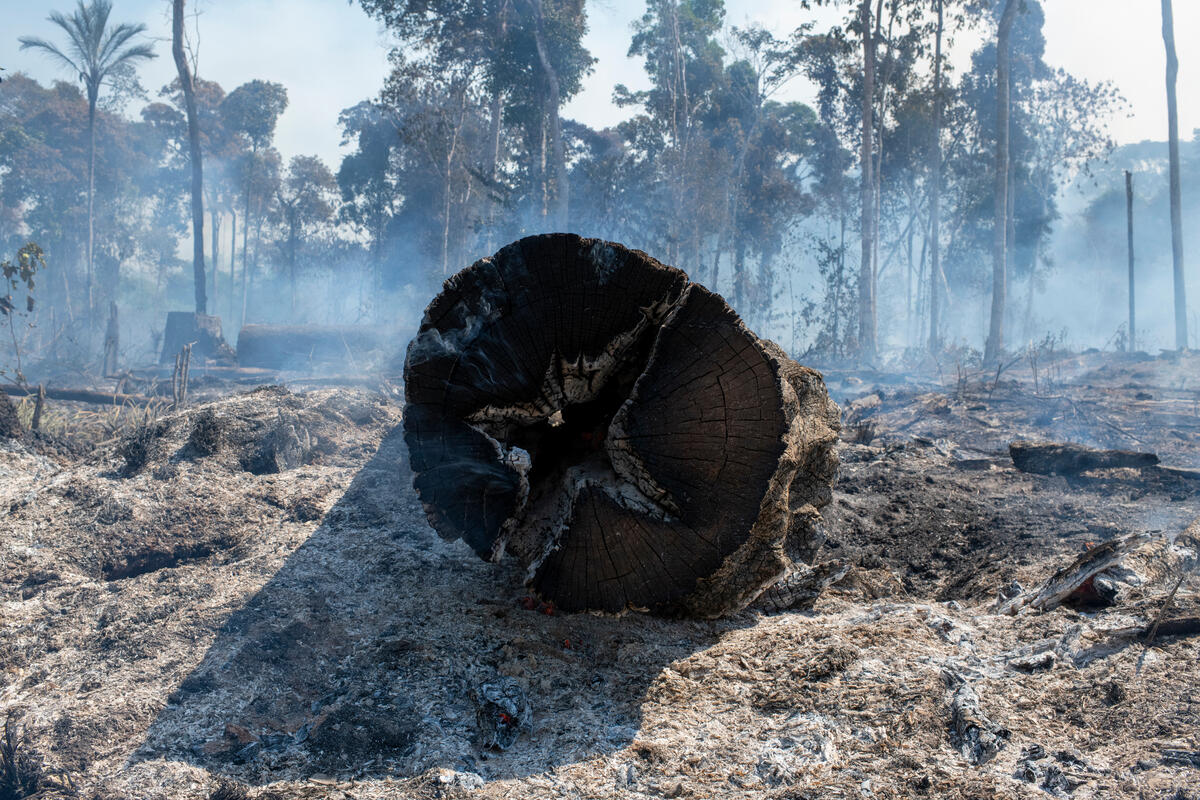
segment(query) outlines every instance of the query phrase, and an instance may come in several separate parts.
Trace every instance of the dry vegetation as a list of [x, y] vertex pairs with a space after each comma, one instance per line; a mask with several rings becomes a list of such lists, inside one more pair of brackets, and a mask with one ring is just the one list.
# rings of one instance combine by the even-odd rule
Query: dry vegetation
[[[985, 375], [942, 390], [900, 382], [866, 394], [854, 375], [830, 375], [835, 389], [862, 394], [847, 401], [842, 470], [821, 558], [849, 561], [851, 571], [810, 609], [772, 615], [750, 611], [716, 622], [561, 614], [527, 599], [516, 567], [485, 565], [460, 543], [446, 544], [431, 532], [412, 491], [396, 401], [363, 391], [263, 389], [160, 416], [81, 457], [40, 451], [28, 441], [0, 443], [0, 713], [9, 715], [49, 775], [66, 772], [82, 796], [105, 798], [659, 797], [816, 798], [962, 797], [1195, 798], [1200, 781], [1200, 638], [1159, 634], [1151, 644], [1139, 636], [1197, 553], [1198, 541], [1182, 532], [1197, 514], [1200, 481], [1170, 470], [1107, 470], [1070, 478], [1020, 473], [1003, 450], [1011, 438], [1064, 438], [1157, 451], [1167, 467], [1200, 468], [1200, 418], [1194, 413], [1196, 360], [1117, 363], [1090, 357], [1059, 364], [1055, 386], [1033, 390], [1030, 374]], [[1112, 575], [1121, 595], [1111, 608], [993, 614], [998, 595], [1035, 587], [1091, 543], [1136, 530], [1156, 534]], [[500, 691], [525, 700], [531, 710], [511, 748], [484, 750], [482, 702]], [[1194, 580], [1175, 595], [1169, 618], [1200, 615]]]

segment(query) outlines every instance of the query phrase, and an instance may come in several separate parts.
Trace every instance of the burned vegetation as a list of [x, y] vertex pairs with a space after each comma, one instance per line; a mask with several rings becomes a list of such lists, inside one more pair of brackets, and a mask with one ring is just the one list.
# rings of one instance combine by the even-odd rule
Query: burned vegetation
[[639, 609], [712, 618], [742, 608], [819, 546], [819, 510], [829, 502], [839, 417], [818, 373], [792, 362], [777, 346], [752, 334], [722, 299], [674, 269], [617, 244], [562, 234], [522, 239], [454, 276], [430, 306], [405, 360], [406, 430], [418, 490], [434, 528], [449, 539], [461, 538], [486, 560], [512, 553], [529, 569], [531, 588], [566, 611]]
[[[30, 432], [0, 442], [0, 711], [22, 722], [8, 760], [23, 792], [107, 798], [290, 798], [803, 797], [1193, 797], [1200, 761], [1196, 721], [1200, 469], [1199, 358], [1053, 354], [1006, 371], [960, 368], [957, 384], [942, 385], [935, 370], [904, 375], [827, 369], [822, 379], [755, 338], [715, 296], [641, 253], [570, 236], [519, 242], [451, 280], [409, 352], [407, 405], [386, 375], [372, 389], [200, 388], [194, 401], [150, 416], [84, 454], [46, 450]], [[606, 300], [629, 281], [654, 291]], [[556, 264], [570, 282], [541, 274], [538, 263]]]

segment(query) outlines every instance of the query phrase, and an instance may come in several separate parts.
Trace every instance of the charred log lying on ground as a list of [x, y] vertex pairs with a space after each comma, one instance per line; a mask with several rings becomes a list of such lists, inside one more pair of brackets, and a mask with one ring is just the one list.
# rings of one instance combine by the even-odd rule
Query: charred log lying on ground
[[382, 329], [368, 326], [271, 325], [250, 324], [243, 327], [239, 333], [237, 345], [237, 359], [240, 366], [282, 370], [306, 370], [316, 366], [340, 365], [353, 367], [356, 361], [361, 361], [373, 351], [380, 348], [385, 340], [385, 333]]
[[1073, 443], [1052, 443], [1017, 441], [1010, 444], [1010, 455], [1017, 469], [1026, 472], [1041, 474], [1075, 475], [1092, 470], [1120, 468], [1141, 468], [1155, 466], [1160, 462], [1156, 454], [1119, 450], [1099, 450]]
[[790, 361], [778, 346], [754, 336], [721, 297], [690, 281], [683, 272], [616, 244], [559, 233], [520, 240], [452, 277], [431, 304], [407, 353], [405, 429], [417, 488], [433, 527], [445, 538], [461, 538], [485, 559], [497, 560], [507, 551], [528, 566], [530, 588], [566, 611], [628, 609], [711, 617], [743, 608], [820, 546], [820, 509], [828, 503], [837, 463], [833, 450], [840, 420], [819, 373]]

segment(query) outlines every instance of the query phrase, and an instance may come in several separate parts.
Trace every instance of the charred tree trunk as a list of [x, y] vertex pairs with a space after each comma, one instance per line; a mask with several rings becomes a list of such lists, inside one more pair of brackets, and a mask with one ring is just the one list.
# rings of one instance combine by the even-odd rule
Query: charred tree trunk
[[1166, 82], [1168, 117], [1169, 171], [1169, 184], [1174, 286], [1174, 303], [1176, 330], [1176, 348], [1183, 351], [1187, 346], [1187, 325], [1186, 292], [1184, 275], [1180, 165], [1178, 129], [1178, 111], [1176, 93], [1178, 65], [1174, 36], [1172, 0], [1162, 0], [1162, 34], [1166, 51]]
[[196, 314], [206, 314], [206, 292], [203, 233], [203, 172], [199, 124], [193, 82], [183, 48], [183, 26], [184, 0], [173, 0], [172, 35], [172, 51], [184, 97], [189, 137], [189, 157], [191, 165], [191, 203], [193, 234], [193, 267], [195, 310]]
[[453, 276], [430, 305], [407, 354], [405, 431], [417, 488], [432, 526], [445, 538], [461, 538], [486, 560], [512, 553], [528, 567], [530, 588], [564, 610], [620, 612], [630, 609], [710, 618], [743, 608], [820, 545], [819, 510], [830, 501], [839, 417], [818, 373], [794, 363], [775, 344], [758, 339], [720, 297], [642, 253], [597, 240], [557, 233], [520, 240]]
[[1019, 0], [1006, 0], [999, 24], [997, 39], [997, 119], [994, 199], [995, 207], [993, 241], [993, 273], [990, 324], [985, 350], [985, 359], [992, 360], [999, 358], [1004, 346], [1003, 332], [1007, 284], [1008, 205], [1010, 81], [1011, 33]]
[[1105, 469], [1150, 467], [1159, 464], [1157, 454], [1116, 450], [1099, 450], [1075, 443], [1052, 443], [1015, 441], [1009, 445], [1010, 455], [1017, 469], [1026, 472], [1042, 474], [1076, 475], [1090, 470]]

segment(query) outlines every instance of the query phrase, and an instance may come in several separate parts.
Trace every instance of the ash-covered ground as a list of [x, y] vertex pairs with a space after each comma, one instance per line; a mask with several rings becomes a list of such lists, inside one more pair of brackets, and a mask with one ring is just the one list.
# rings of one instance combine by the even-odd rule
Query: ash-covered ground
[[[769, 615], [752, 611], [714, 622], [561, 614], [528, 598], [516, 567], [485, 565], [460, 543], [444, 543], [430, 530], [410, 485], [398, 400], [363, 390], [257, 390], [186, 408], [84, 457], [21, 440], [0, 443], [0, 710], [24, 734], [18, 749], [69, 777], [80, 796], [104, 798], [255, 798], [950, 797], [1196, 798], [1200, 779], [1200, 636], [1145, 634], [1182, 572], [1195, 564], [1198, 542], [1188, 526], [1199, 514], [1200, 356], [1151, 359], [1094, 354], [1018, 364], [998, 375], [943, 367], [924, 380], [831, 371], [826, 376], [844, 411], [842, 463], [820, 559], [849, 562], [850, 571], [809, 609]], [[1090, 546], [1136, 531], [1155, 534], [1109, 575], [1120, 594], [1110, 607], [995, 614], [998, 595], [1034, 589]], [[1156, 452], [1163, 465], [1059, 477], [1018, 472], [1006, 452], [1013, 439], [1041, 439]], [[517, 687], [533, 712], [514, 744], [503, 752], [481, 748], [480, 698], [489, 686]], [[1186, 580], [1165, 613], [1168, 620], [1200, 616], [1196, 580]]]

